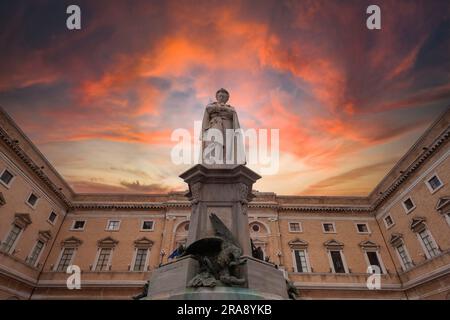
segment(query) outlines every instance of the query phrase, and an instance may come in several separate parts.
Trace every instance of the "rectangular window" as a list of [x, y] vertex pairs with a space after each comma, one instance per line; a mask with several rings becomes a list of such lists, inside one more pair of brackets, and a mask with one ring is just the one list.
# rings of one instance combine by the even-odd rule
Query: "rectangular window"
[[365, 223], [358, 223], [357, 225], [356, 223], [358, 233], [369, 233], [369, 229], [367, 224]]
[[345, 269], [341, 254], [341, 252], [339, 251], [330, 251], [330, 253], [335, 273], [344, 273], [346, 272]]
[[406, 212], [407, 213], [411, 212], [415, 207], [415, 206], [411, 198], [409, 198], [405, 200], [404, 199], [403, 204], [404, 208]]
[[153, 230], [154, 224], [154, 222], [150, 220], [147, 220], [142, 222], [142, 226], [141, 230], [147, 230], [145, 231]]
[[101, 248], [100, 251], [95, 269], [97, 271], [107, 271], [109, 267], [109, 262], [111, 257], [112, 249], [113, 248]]
[[13, 225], [13, 226], [6, 239], [3, 243], [2, 246], [2, 251], [9, 253], [11, 252], [22, 230], [23, 229], [16, 225]]
[[404, 270], [407, 270], [411, 268], [412, 266], [412, 262], [409, 257], [403, 244], [402, 244], [398, 246], [397, 247], [397, 251], [403, 266]]
[[72, 260], [74, 253], [75, 249], [73, 248], [64, 248], [59, 262], [57, 267], [56, 271], [65, 272], [66, 272], [67, 268], [70, 264]]
[[38, 240], [30, 256], [28, 257], [27, 261], [30, 265], [34, 266], [37, 264], [39, 256], [42, 251], [44, 247], [44, 242], [40, 240]]
[[435, 243], [431, 237], [429, 232], [426, 229], [420, 232], [419, 231], [419, 236], [427, 253], [429, 258], [437, 256], [440, 252]]
[[298, 222], [290, 222], [289, 225], [289, 231], [292, 232], [301, 232], [301, 224]]
[[370, 266], [377, 266], [379, 269], [381, 274], [382, 272], [383, 274], [383, 269], [380, 262], [378, 258], [378, 256], [377, 252], [373, 251], [366, 251], [366, 253], [369, 263]]
[[333, 233], [335, 232], [335, 228], [334, 223], [323, 223], [322, 225], [323, 227], [323, 231], [326, 233]]
[[54, 212], [51, 212], [48, 218], [48, 221], [53, 224], [55, 223], [57, 216], [58, 215]]
[[107, 230], [110, 231], [115, 231], [119, 230], [120, 224], [120, 220], [109, 220], [107, 224]]
[[134, 265], [133, 270], [136, 271], [144, 271], [145, 266], [147, 257], [147, 253], [148, 251], [147, 249], [139, 248], [136, 252], [136, 256]]
[[85, 226], [85, 221], [83, 220], [75, 220], [72, 227], [72, 230], [83, 230]]
[[14, 177], [12, 173], [6, 169], [5, 169], [1, 175], [0, 177], [0, 181], [6, 186], [9, 187], [11, 182], [13, 178]]
[[386, 215], [388, 216], [384, 217], [384, 221], [386, 228], [389, 228], [394, 225], [394, 222], [391, 216], [390, 215]]
[[34, 193], [31, 193], [28, 198], [27, 201], [27, 202], [30, 206], [35, 207], [35, 206], [37, 202], [38, 198]]
[[306, 258], [306, 251], [304, 250], [294, 250], [295, 263], [296, 267], [296, 272], [309, 272]]
[[443, 185], [441, 181], [437, 175], [433, 175], [427, 182], [427, 185], [430, 191], [432, 192], [436, 191]]

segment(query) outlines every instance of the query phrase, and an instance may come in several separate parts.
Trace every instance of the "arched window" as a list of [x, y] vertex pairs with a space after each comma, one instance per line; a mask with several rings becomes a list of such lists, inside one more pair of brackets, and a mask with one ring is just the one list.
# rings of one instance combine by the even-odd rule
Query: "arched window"
[[173, 249], [171, 250], [174, 250], [180, 246], [181, 245], [185, 245], [187, 240], [188, 233], [190, 224], [189, 220], [181, 222], [177, 227], [176, 225], [174, 238]]
[[269, 231], [267, 227], [261, 222], [257, 221], [250, 222], [249, 229], [249, 230], [251, 241], [252, 239], [253, 244], [256, 248], [260, 247], [264, 255], [264, 259], [269, 258], [270, 260], [269, 239]]

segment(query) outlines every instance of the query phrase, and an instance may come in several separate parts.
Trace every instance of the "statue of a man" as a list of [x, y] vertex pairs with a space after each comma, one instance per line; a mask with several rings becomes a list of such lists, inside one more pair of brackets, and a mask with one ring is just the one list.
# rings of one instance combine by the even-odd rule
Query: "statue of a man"
[[229, 92], [221, 87], [216, 93], [216, 101], [207, 105], [204, 114], [201, 133], [202, 147], [201, 162], [205, 164], [245, 164], [245, 151], [243, 141], [243, 134], [239, 124], [237, 113], [233, 107], [227, 103], [229, 99]]

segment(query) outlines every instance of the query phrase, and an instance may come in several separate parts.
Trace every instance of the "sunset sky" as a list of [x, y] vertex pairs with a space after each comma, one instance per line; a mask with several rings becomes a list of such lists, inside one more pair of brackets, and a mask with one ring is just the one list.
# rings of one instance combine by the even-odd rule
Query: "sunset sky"
[[[327, 195], [367, 195], [433, 121], [450, 105], [450, 1], [333, 1], [329, 0], [293, 1], [80, 1], [25, 1], [0, 1], [0, 103], [74, 189], [78, 192], [136, 192], [159, 193], [187, 188], [178, 175], [189, 167], [173, 165], [170, 156], [172, 131], [177, 128], [192, 129], [194, 120], [201, 120], [205, 105], [213, 99], [216, 90], [224, 86], [231, 94], [229, 103], [235, 107], [243, 128], [280, 129], [280, 169], [278, 174], [265, 176], [253, 187], [260, 191], [271, 191], [282, 194]], [[82, 30], [70, 32], [66, 27], [66, 6], [78, 3], [82, 13]], [[366, 7], [371, 4], [379, 4], [382, 14], [382, 30], [366, 29]]]

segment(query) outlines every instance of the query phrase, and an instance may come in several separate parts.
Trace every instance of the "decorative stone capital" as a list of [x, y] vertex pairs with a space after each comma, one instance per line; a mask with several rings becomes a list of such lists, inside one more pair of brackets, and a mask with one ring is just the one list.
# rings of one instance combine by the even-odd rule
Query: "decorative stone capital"
[[192, 205], [196, 205], [200, 200], [202, 184], [198, 182], [196, 183], [194, 183], [191, 187], [190, 185], [190, 189], [191, 203]]
[[242, 205], [243, 204], [248, 204], [249, 189], [247, 185], [243, 183], [239, 183], [238, 185], [239, 199]]

